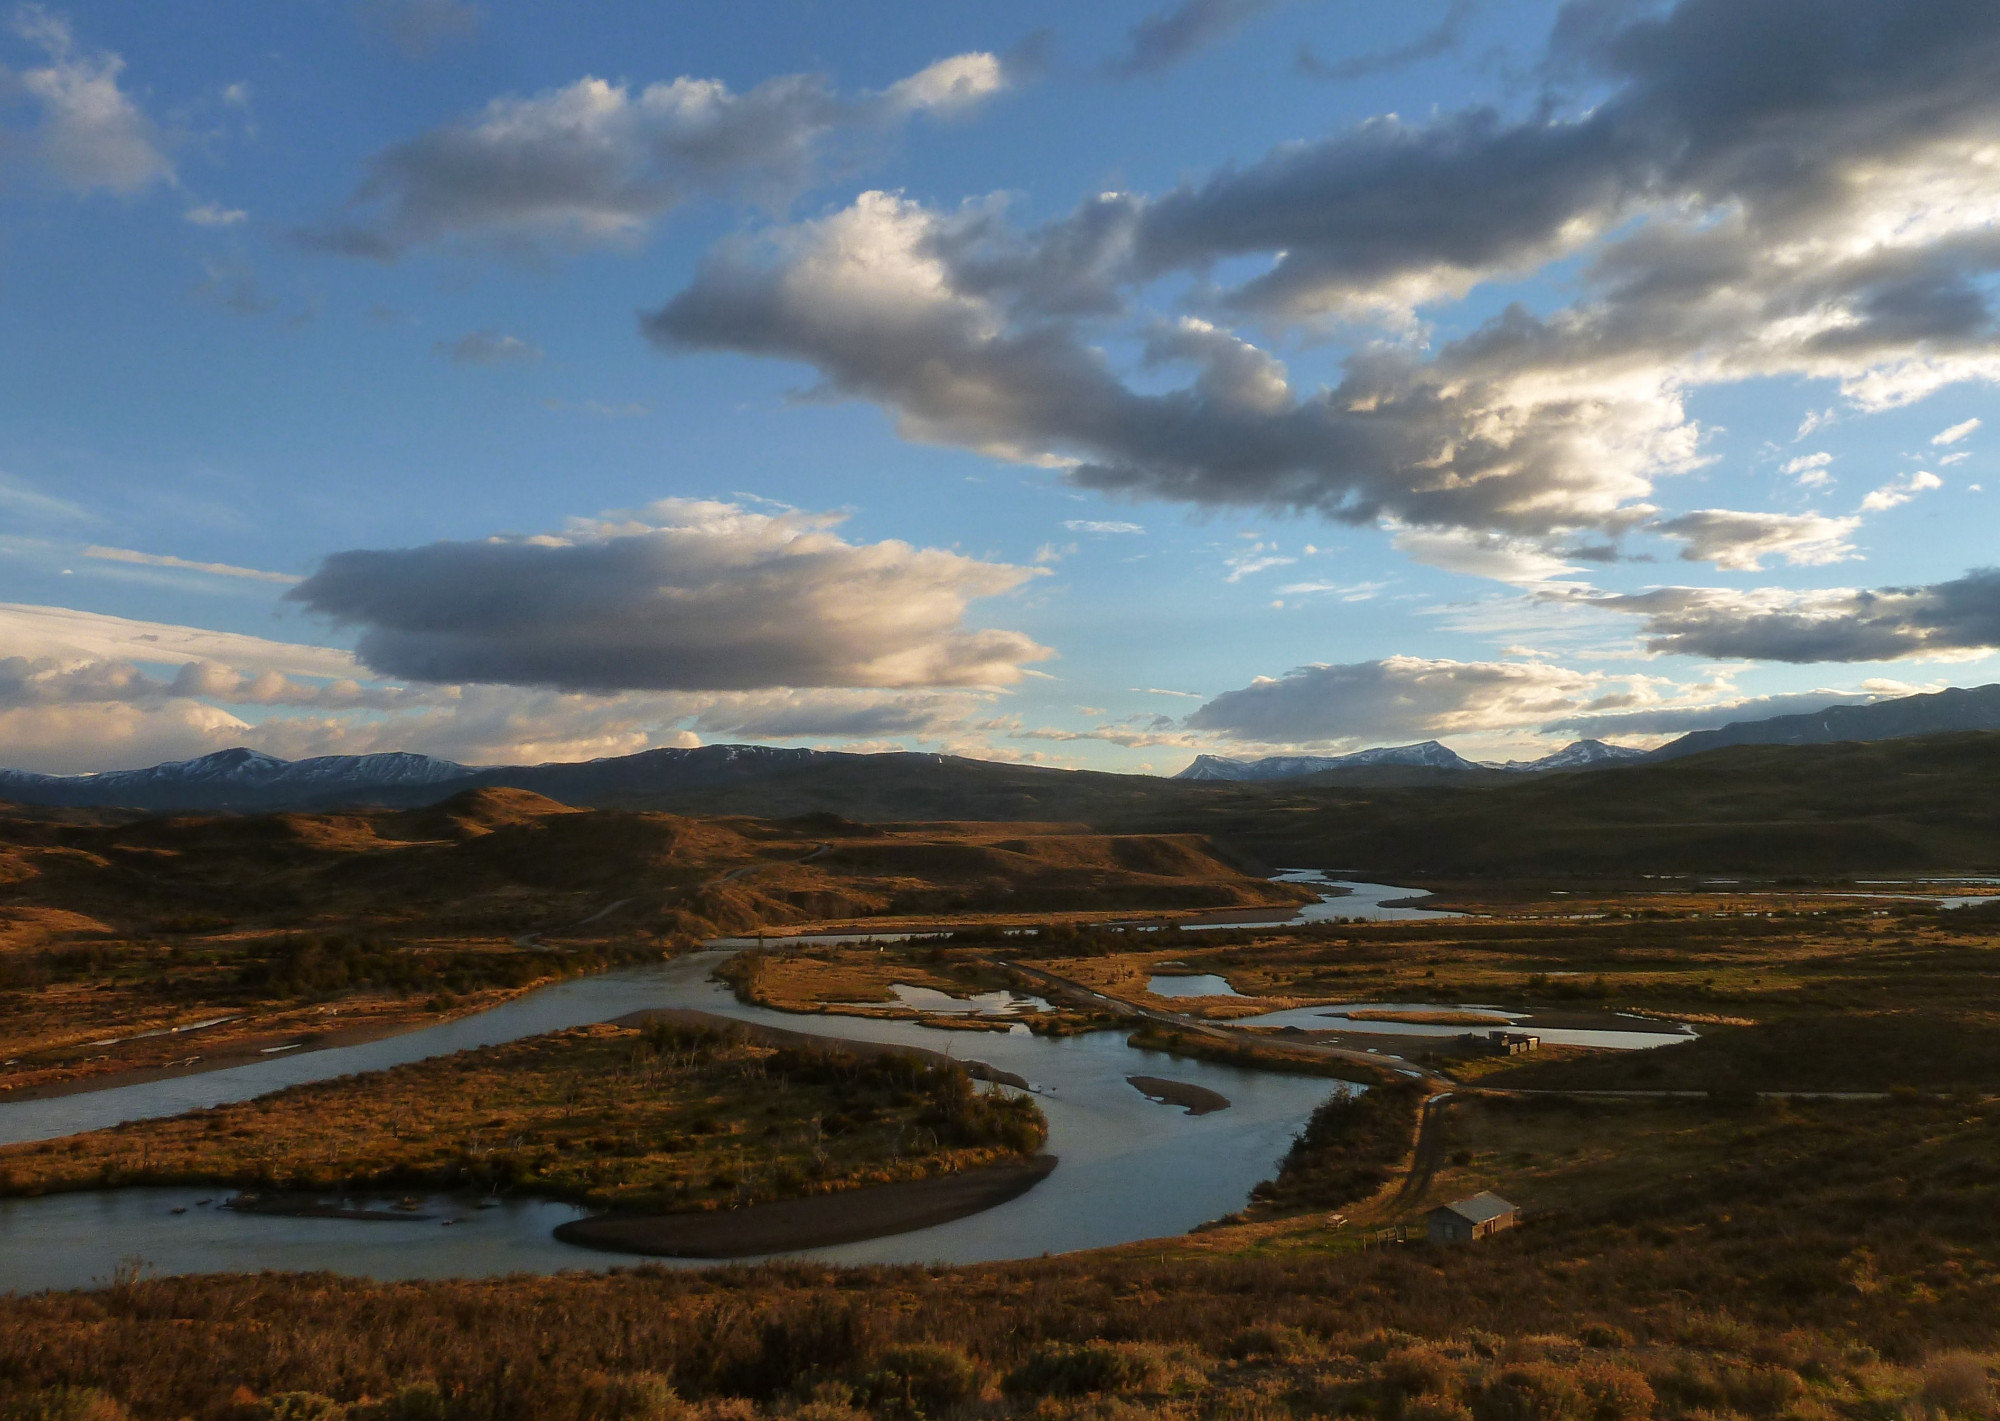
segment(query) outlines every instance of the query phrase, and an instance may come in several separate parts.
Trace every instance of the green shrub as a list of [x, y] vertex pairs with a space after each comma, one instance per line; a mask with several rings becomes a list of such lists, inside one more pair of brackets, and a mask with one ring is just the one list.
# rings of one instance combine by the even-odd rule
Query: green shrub
[[598, 1374], [588, 1378], [581, 1407], [582, 1414], [591, 1421], [680, 1421], [690, 1410], [677, 1394], [667, 1378], [653, 1371], [612, 1375]]
[[1157, 1348], [1138, 1344], [1093, 1340], [1080, 1345], [1059, 1345], [1040, 1347], [1006, 1377], [1004, 1387], [1010, 1394], [1058, 1396], [1100, 1393], [1152, 1392], [1163, 1388], [1170, 1371], [1166, 1361]]
[[1476, 1421], [1582, 1421], [1591, 1414], [1590, 1404], [1573, 1373], [1548, 1363], [1522, 1363], [1506, 1367], [1482, 1381], [1473, 1391], [1470, 1410]]
[[894, 1346], [879, 1354], [862, 1385], [870, 1403], [877, 1408], [890, 1408], [919, 1415], [931, 1415], [977, 1398], [985, 1381], [980, 1365], [956, 1348], [927, 1342]]

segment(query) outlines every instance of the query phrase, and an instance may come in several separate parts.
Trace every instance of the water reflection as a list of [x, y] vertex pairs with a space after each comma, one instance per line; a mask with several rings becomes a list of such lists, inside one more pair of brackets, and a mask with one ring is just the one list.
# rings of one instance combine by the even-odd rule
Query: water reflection
[[[233, 1070], [52, 1100], [0, 1105], [0, 1139], [34, 1139], [233, 1100], [296, 1084], [613, 1017], [647, 1007], [684, 1006], [840, 1038], [919, 1046], [983, 1060], [1032, 1082], [1047, 1116], [1060, 1168], [1028, 1193], [983, 1214], [907, 1234], [808, 1253], [831, 1262], [967, 1262], [1032, 1256], [1175, 1234], [1241, 1207], [1252, 1185], [1270, 1175], [1304, 1118], [1341, 1083], [1262, 1073], [1131, 1050], [1120, 1031], [1063, 1038], [931, 1030], [909, 1021], [829, 1016], [803, 1018], [744, 1004], [708, 977], [720, 954], [698, 954], [666, 964], [559, 984], [473, 1018], [362, 1046], [291, 1056]], [[467, 1216], [463, 1224], [379, 1223], [237, 1215], [195, 1205], [209, 1190], [126, 1190], [0, 1202], [0, 1290], [87, 1286], [136, 1254], [165, 1272], [313, 1268], [384, 1278], [454, 1277], [613, 1266], [621, 1258], [558, 1244], [548, 1233], [575, 1212], [564, 1205], [524, 1201], [477, 1213], [464, 1200], [433, 1199], [430, 1211]], [[1166, 1077], [1215, 1091], [1233, 1101], [1230, 1110], [1200, 1117], [1154, 1109], [1125, 1083], [1135, 1073]]]

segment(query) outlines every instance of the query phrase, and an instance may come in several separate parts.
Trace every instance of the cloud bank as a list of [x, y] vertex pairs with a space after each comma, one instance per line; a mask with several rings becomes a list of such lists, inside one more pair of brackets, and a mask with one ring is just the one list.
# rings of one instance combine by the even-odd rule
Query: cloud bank
[[633, 515], [579, 523], [563, 534], [336, 553], [287, 597], [359, 633], [357, 655], [381, 674], [430, 682], [500, 683], [599, 693], [626, 690], [739, 690], [784, 687], [1002, 686], [1020, 680], [1022, 664], [1053, 654], [1018, 632], [965, 628], [967, 602], [1015, 590], [1036, 571], [892, 541], [855, 546], [832, 533], [837, 515], [751, 512], [728, 503], [667, 499]]
[[[837, 214], [719, 245], [689, 285], [645, 319], [645, 333], [664, 350], [729, 350], [800, 362], [818, 371], [816, 395], [869, 400], [891, 412], [903, 436], [1059, 468], [1078, 486], [1210, 506], [1253, 506], [1338, 520], [1539, 540], [1548, 556], [1581, 533], [1610, 538], [1655, 522], [1658, 481], [1702, 462], [1702, 432], [1685, 407], [1692, 390], [1765, 376], [1833, 380], [1855, 409], [1890, 409], [1958, 381], [2000, 379], [2000, 336], [1989, 301], [2000, 215], [2000, 11], [1980, 0], [1685, 0], [1667, 12], [1570, 6], [1550, 57], [1604, 96], [1576, 113], [1553, 93], [1525, 119], [1473, 108], [1427, 120], [1377, 119], [1151, 197], [1112, 192], [1035, 231], [1015, 228], [995, 201], [942, 211], [887, 193], [868, 193]], [[1744, 569], [1773, 554], [1803, 564], [1846, 555], [1840, 519], [1705, 509], [1666, 526], [1693, 554]], [[1419, 309], [1576, 257], [1583, 298], [1552, 312], [1514, 306], [1432, 352], [1402, 337], [1420, 327]], [[1232, 323], [1310, 334], [1356, 322], [1393, 338], [1357, 344], [1331, 385], [1309, 389]], [[1152, 282], [1188, 277], [1201, 316], [1164, 317], [1145, 308]], [[1218, 263], [1262, 263], [1247, 279], [1215, 284]], [[1138, 349], [1128, 370], [1107, 352], [1114, 338]], [[1179, 388], [1158, 389], [1159, 371], [1188, 371]]]

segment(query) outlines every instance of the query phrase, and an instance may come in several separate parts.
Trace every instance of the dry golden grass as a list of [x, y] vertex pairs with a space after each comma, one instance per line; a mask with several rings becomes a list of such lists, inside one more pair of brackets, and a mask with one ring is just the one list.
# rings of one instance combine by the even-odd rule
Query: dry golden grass
[[201, 1183], [284, 1190], [435, 1187], [501, 1189], [607, 1205], [698, 1209], [954, 1172], [1033, 1149], [1041, 1138], [1033, 1105], [975, 1096], [959, 1071], [900, 1056], [864, 1059], [845, 1052], [775, 1048], [715, 1032], [597, 1025], [292, 1089], [248, 1102], [46, 1142], [0, 1147], [0, 1189], [34, 1193], [125, 1183]]

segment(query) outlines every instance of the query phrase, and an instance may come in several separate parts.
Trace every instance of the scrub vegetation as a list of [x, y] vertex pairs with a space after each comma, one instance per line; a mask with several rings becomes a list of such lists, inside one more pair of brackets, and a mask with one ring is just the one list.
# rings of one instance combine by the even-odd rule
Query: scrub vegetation
[[303, 1085], [249, 1101], [46, 1142], [0, 1147], [0, 1191], [18, 1194], [116, 1185], [188, 1183], [301, 1192], [430, 1189], [520, 1193], [633, 1210], [706, 1210], [958, 1172], [1034, 1152], [1047, 1130], [1031, 1100], [981, 1089], [956, 1065], [896, 1051], [861, 1054], [834, 1046], [767, 1045], [739, 1032], [655, 1023], [639, 1030], [608, 1026], [575, 1029], [337, 1080]]
[[[314, 1274], [123, 1280], [99, 1292], [0, 1299], [0, 1393], [13, 1416], [590, 1418], [905, 1415], [973, 1417], [1352, 1417], [1489, 1421], [1990, 1419], [1999, 1335], [2000, 1246], [1991, 1222], [2000, 1205], [2000, 1110], [1962, 1102], [1468, 1102], [1445, 1119], [1447, 1162], [1425, 1197], [1345, 1207], [1346, 1223], [1311, 1210], [1106, 1252], [975, 1267], [840, 1269], [796, 1264], [686, 1272], [644, 1266], [607, 1275], [383, 1285]], [[1470, 1248], [1380, 1242], [1381, 1226], [1484, 1187], [1529, 1206], [1523, 1226]]]

